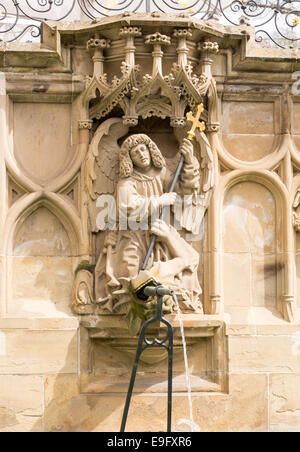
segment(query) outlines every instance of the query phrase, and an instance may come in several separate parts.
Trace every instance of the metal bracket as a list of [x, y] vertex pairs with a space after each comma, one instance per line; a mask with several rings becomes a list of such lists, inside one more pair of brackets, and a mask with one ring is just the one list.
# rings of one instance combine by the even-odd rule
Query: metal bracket
[[[165, 348], [168, 352], [168, 402], [167, 425], [167, 432], [171, 432], [172, 399], [172, 379], [173, 357], [173, 329], [170, 323], [166, 319], [162, 317], [162, 310], [163, 296], [167, 294], [172, 295], [173, 292], [161, 285], [155, 286], [157, 287], [149, 286], [145, 287], [144, 291], [145, 295], [153, 295], [157, 296], [157, 303], [155, 316], [144, 323], [140, 333], [136, 353], [135, 361], [133, 367], [125, 404], [120, 432], [124, 432], [126, 424], [129, 408], [137, 371], [139, 359], [143, 351], [149, 347], [160, 346]], [[167, 326], [167, 332], [164, 338], [162, 339], [155, 338], [152, 340], [147, 339], [146, 334], [148, 326], [156, 322], [161, 322]]]

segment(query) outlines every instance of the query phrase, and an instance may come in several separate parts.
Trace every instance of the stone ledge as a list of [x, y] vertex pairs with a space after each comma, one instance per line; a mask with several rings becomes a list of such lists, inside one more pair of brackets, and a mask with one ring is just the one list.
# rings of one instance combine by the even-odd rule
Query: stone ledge
[[[90, 337], [94, 339], [114, 338], [127, 338], [131, 337], [128, 331], [128, 328], [124, 316], [112, 315], [99, 316], [93, 315], [88, 316], [82, 316], [81, 325], [89, 330]], [[216, 330], [226, 326], [223, 315], [182, 314], [186, 337], [210, 337], [214, 336]], [[176, 314], [172, 314], [164, 316], [171, 324], [174, 329], [174, 337], [180, 337], [180, 327], [178, 318]], [[165, 331], [166, 327], [162, 326], [160, 331]]]
[[13, 318], [9, 317], [5, 318], [0, 318], [0, 329], [11, 330], [11, 329], [30, 330], [77, 330], [79, 326], [79, 318], [75, 317], [63, 318]]

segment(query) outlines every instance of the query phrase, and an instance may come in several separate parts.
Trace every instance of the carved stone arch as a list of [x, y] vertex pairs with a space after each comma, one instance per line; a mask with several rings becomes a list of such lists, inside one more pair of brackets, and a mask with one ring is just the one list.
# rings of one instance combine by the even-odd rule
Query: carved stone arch
[[36, 192], [27, 195], [16, 201], [10, 209], [9, 209], [4, 229], [4, 234], [2, 242], [2, 251], [4, 255], [12, 256], [13, 239], [18, 229], [31, 213], [42, 206], [46, 207], [49, 211], [55, 215], [65, 228], [69, 238], [72, 254], [74, 256], [78, 256], [81, 252], [80, 248], [81, 238], [81, 222], [73, 205], [58, 195], [53, 193], [48, 193]]
[[263, 170], [267, 169], [271, 169], [277, 166], [282, 160], [286, 154], [287, 150], [291, 148], [291, 138], [287, 135], [283, 135], [278, 137], [274, 142], [274, 146], [268, 155], [264, 157], [259, 160], [252, 161], [248, 161], [240, 160], [229, 153], [223, 141], [221, 133], [217, 135], [217, 140], [215, 140], [215, 147], [217, 151], [220, 161], [222, 161], [225, 166], [238, 170], [246, 169], [248, 171], [253, 171], [258, 165]]
[[295, 266], [293, 256], [294, 244], [292, 222], [292, 210], [289, 193], [286, 187], [276, 175], [266, 170], [234, 170], [220, 178], [219, 184], [217, 185], [213, 195], [208, 213], [208, 241], [210, 254], [209, 270], [210, 280], [209, 284], [210, 290], [209, 296], [213, 314], [222, 311], [223, 287], [222, 289], [223, 273], [221, 259], [221, 255], [223, 248], [221, 233], [223, 223], [222, 216], [222, 210], [225, 197], [229, 189], [240, 182], [255, 182], [267, 188], [272, 194], [275, 200], [276, 224], [281, 224], [281, 231], [278, 237], [279, 251], [279, 255], [282, 261], [281, 282], [282, 290], [279, 308], [285, 320], [289, 321], [293, 321], [293, 303], [295, 298], [294, 289], [294, 282]]
[[[1, 310], [4, 315], [36, 315], [55, 314], [59, 311], [71, 314], [71, 302], [70, 293], [73, 281], [74, 271], [78, 264], [78, 254], [80, 254], [81, 232], [79, 219], [76, 215], [75, 208], [60, 196], [53, 193], [46, 193], [39, 192], [26, 195], [16, 201], [9, 210], [4, 228], [3, 239], [4, 267], [1, 275], [1, 294], [3, 302]], [[31, 215], [35, 215], [32, 220], [34, 225], [41, 225], [41, 235], [29, 234], [23, 241], [24, 224]], [[28, 291], [28, 282], [23, 284], [27, 279], [32, 282]], [[24, 279], [18, 277], [20, 273], [25, 275]], [[21, 292], [23, 302], [19, 305]], [[59, 223], [62, 228], [57, 228]], [[26, 231], [29, 225], [26, 223]]]

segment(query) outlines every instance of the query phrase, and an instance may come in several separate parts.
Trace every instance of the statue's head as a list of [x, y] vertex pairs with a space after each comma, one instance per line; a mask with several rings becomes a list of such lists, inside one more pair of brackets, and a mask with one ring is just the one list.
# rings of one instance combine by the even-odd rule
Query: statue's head
[[128, 137], [122, 144], [120, 155], [120, 177], [123, 178], [129, 177], [132, 173], [134, 167], [144, 169], [152, 165], [157, 168], [162, 169], [165, 165], [165, 161], [160, 151], [154, 142], [145, 134], [135, 134]]

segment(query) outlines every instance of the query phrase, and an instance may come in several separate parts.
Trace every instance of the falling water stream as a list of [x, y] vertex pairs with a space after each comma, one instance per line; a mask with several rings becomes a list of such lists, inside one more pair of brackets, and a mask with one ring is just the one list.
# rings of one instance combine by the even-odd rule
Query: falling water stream
[[182, 317], [181, 312], [177, 298], [177, 297], [173, 292], [173, 297], [175, 301], [177, 308], [178, 317], [182, 339], [184, 358], [185, 367], [186, 373], [186, 379], [188, 394], [188, 399], [190, 415], [191, 431], [194, 432], [194, 428], [193, 409], [192, 405], [191, 386], [191, 381], [189, 371], [186, 343], [184, 332], [183, 320]]

